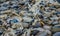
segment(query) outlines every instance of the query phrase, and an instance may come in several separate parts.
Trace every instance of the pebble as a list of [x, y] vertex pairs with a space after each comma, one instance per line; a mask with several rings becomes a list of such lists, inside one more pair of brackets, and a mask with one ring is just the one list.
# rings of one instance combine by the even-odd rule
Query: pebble
[[55, 0], [59, 3], [60, 3], [60, 0]]
[[0, 2], [5, 2], [7, 0], [0, 0]]
[[3, 23], [0, 19], [0, 25], [4, 24]]
[[60, 31], [59, 27], [60, 29], [60, 25], [55, 25], [54, 27], [53, 25], [52, 31], [55, 32], [59, 32]]
[[4, 34], [3, 33], [3, 31], [0, 31], [0, 35]]
[[46, 25], [42, 26], [44, 27], [44, 29], [50, 30], [51, 28], [51, 26]]
[[60, 32], [55, 32], [57, 33], [53, 34], [53, 36], [60, 36]]
[[31, 22], [33, 19], [29, 17], [23, 17], [23, 21], [26, 22]]

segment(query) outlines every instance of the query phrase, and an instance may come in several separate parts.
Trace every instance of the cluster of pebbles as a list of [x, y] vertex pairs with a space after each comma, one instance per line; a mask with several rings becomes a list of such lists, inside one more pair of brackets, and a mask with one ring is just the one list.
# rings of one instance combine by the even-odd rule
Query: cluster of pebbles
[[0, 36], [60, 36], [60, 0], [0, 0]]

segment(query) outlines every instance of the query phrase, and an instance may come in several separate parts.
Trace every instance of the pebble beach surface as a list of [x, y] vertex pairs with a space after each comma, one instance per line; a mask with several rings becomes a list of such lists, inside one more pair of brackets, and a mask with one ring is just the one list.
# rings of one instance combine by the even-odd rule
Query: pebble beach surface
[[0, 36], [60, 36], [60, 0], [0, 0]]

